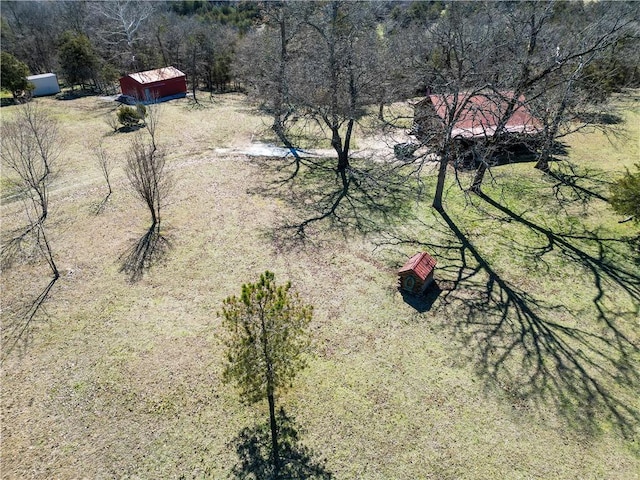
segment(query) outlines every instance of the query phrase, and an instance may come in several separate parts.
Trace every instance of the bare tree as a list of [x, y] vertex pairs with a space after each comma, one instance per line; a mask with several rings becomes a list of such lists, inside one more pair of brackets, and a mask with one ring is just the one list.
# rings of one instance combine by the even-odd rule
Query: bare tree
[[[242, 73], [250, 91], [273, 118], [272, 129], [296, 159], [293, 173], [278, 183], [290, 181], [299, 173], [301, 164], [307, 163], [296, 153], [295, 138], [296, 130], [318, 131], [318, 137], [328, 140], [335, 153], [334, 173], [329, 174], [327, 186], [318, 191], [311, 216], [300, 222], [287, 223], [284, 229], [295, 231], [298, 238], [305, 238], [305, 229], [313, 223], [328, 220], [342, 226], [349, 225], [364, 230], [358, 208], [387, 215], [389, 206], [383, 199], [387, 178], [373, 178], [381, 171], [371, 168], [366, 159], [352, 166], [352, 149], [356, 126], [360, 120], [369, 114], [368, 107], [377, 102], [380, 97], [378, 86], [382, 69], [376, 68], [378, 59], [375, 50], [379, 45], [376, 18], [376, 5], [341, 1], [326, 2], [281, 2], [268, 4], [264, 11], [265, 27], [248, 40], [252, 42], [244, 52], [244, 63]], [[328, 168], [315, 162], [308, 162], [310, 167], [315, 170]]]
[[304, 22], [305, 5], [288, 2], [266, 2], [262, 8], [262, 18], [265, 28], [248, 35], [240, 45], [234, 70], [235, 75], [243, 81], [252, 97], [260, 102], [262, 109], [272, 117], [273, 121], [271, 128], [282, 144], [286, 146], [295, 159], [296, 169], [292, 177], [298, 174], [301, 159], [289, 134], [293, 118], [297, 117], [296, 107], [291, 96], [289, 83], [295, 81], [293, 70], [294, 57], [289, 53], [292, 43], [297, 52], [296, 40]]
[[114, 166], [114, 159], [104, 146], [102, 142], [92, 148], [93, 153], [95, 158], [96, 164], [104, 178], [108, 188], [108, 192], [106, 196], [99, 205], [96, 211], [97, 215], [101, 212], [112, 193], [112, 188], [110, 180], [110, 176]]
[[30, 70], [35, 73], [52, 71], [56, 63], [56, 42], [58, 35], [62, 32], [60, 18], [56, 13], [56, 2], [42, 2], [2, 1], [2, 51], [10, 52], [28, 65]]
[[[566, 6], [553, 1], [510, 4], [448, 3], [437, 22], [425, 32], [423, 42], [431, 46], [416, 63], [420, 74], [429, 80], [429, 89], [447, 99], [440, 121], [430, 123], [438, 126], [420, 131], [420, 139], [433, 147], [440, 158], [438, 180], [433, 205], [437, 210], [442, 210], [442, 196], [448, 164], [458, 169], [470, 156], [477, 167], [470, 189], [479, 193], [486, 172], [515, 145], [527, 146], [538, 155], [537, 168], [547, 171], [550, 155], [559, 138], [579, 126], [583, 127], [590, 122], [574, 123], [581, 113], [591, 109], [593, 98], [580, 92], [578, 87], [588, 66], [629, 33], [637, 21], [628, 6], [621, 5], [615, 12], [593, 5], [571, 4], [570, 22], [560, 10]], [[487, 97], [493, 105], [491, 127], [482, 132], [474, 132], [472, 141], [461, 139], [453, 131], [462, 113], [468, 112], [469, 100], [479, 94]], [[526, 111], [533, 112], [540, 122], [538, 134], [517, 135], [507, 126], [515, 113]], [[478, 120], [479, 127], [485, 126], [484, 120]], [[476, 112], [480, 117], [487, 113]]]
[[135, 136], [127, 155], [127, 161], [125, 167], [125, 171], [135, 194], [144, 202], [149, 209], [152, 219], [151, 229], [159, 229], [161, 208], [172, 186], [172, 178], [165, 169], [165, 151], [157, 144], [157, 130], [160, 122], [161, 108], [159, 104], [150, 104], [146, 109], [145, 128], [150, 137], [150, 141], [145, 141], [142, 135]]
[[151, 140], [151, 145], [154, 150], [158, 150], [157, 137], [157, 131], [160, 121], [162, 113], [162, 105], [157, 102], [157, 98], [152, 98], [150, 104], [146, 106], [145, 111], [145, 128], [149, 135]]
[[165, 153], [157, 148], [154, 141], [147, 143], [139, 134], [133, 140], [127, 156], [125, 171], [135, 195], [148, 207], [152, 221], [151, 228], [159, 231], [161, 208], [166, 197], [170, 190], [171, 184], [170, 178], [165, 169]]
[[151, 31], [157, 45], [156, 50], [158, 50], [164, 65], [173, 65], [179, 68], [184, 68], [187, 59], [185, 31], [189, 31], [187, 25], [190, 21], [182, 17], [173, 12], [165, 12], [160, 15], [154, 15], [152, 19]]
[[125, 171], [135, 196], [142, 200], [149, 210], [152, 222], [146, 233], [125, 252], [119, 257], [122, 262], [121, 271], [129, 274], [130, 280], [134, 282], [141, 278], [144, 271], [161, 258], [171, 246], [170, 241], [160, 231], [161, 211], [172, 186], [172, 179], [165, 167], [165, 153], [157, 144], [157, 129], [159, 118], [159, 110], [156, 105], [149, 109], [149, 114], [145, 126], [151, 140], [147, 140], [139, 133], [133, 140], [127, 155]]
[[14, 180], [19, 189], [19, 195], [24, 204], [24, 210], [28, 221], [27, 225], [8, 233], [8, 237], [2, 241], [2, 263], [9, 266], [27, 245], [43, 257], [51, 271], [52, 277], [46, 287], [30, 303], [25, 312], [3, 325], [3, 354], [8, 355], [21, 339], [60, 276], [45, 226], [49, 213], [49, 186], [53, 175], [55, 163], [59, 155], [60, 143], [57, 125], [55, 121], [33, 103], [27, 103], [17, 109], [14, 117], [2, 125], [1, 146], [0, 152], [3, 166], [16, 174]]
[[54, 280], [60, 277], [44, 225], [49, 212], [49, 186], [53, 173], [52, 169], [59, 154], [60, 146], [58, 128], [54, 120], [50, 117], [35, 104], [27, 103], [18, 109], [14, 118], [6, 122], [2, 128], [2, 143], [1, 156], [3, 163], [17, 175], [17, 180], [25, 206], [25, 212], [28, 219], [28, 226], [19, 232], [14, 232], [12, 237], [4, 245], [4, 253], [8, 253], [31, 235], [35, 238], [37, 246], [50, 267]]
[[120, 126], [117, 115], [112, 112], [108, 112], [105, 116], [104, 118], [104, 122], [108, 127], [112, 129], [112, 133], [116, 133], [119, 130]]
[[251, 38], [264, 60], [260, 62], [255, 55], [247, 55], [244, 77], [250, 88], [273, 118], [273, 130], [289, 149], [294, 150], [290, 140], [292, 127], [298, 122], [310, 122], [325, 132], [337, 156], [337, 172], [348, 171], [355, 124], [365, 113], [366, 106], [372, 103], [376, 78], [373, 67], [376, 31], [372, 5], [363, 3], [355, 4], [343, 1], [328, 2], [268, 4], [265, 10], [265, 28]]
[[375, 47], [375, 24], [370, 5], [334, 1], [326, 4], [314, 4], [306, 18], [307, 29], [301, 40], [305, 54], [299, 57], [294, 74], [298, 80], [292, 87], [292, 93], [303, 114], [328, 130], [332, 146], [338, 157], [337, 170], [342, 173], [349, 168], [352, 139], [356, 121], [363, 116], [365, 107], [375, 102], [373, 95], [375, 83], [380, 79], [375, 78], [372, 63], [374, 58], [370, 53]]
[[[544, 125], [535, 168], [548, 172], [552, 150], [558, 138], [565, 134], [593, 123], [589, 121], [574, 123], [580, 114], [598, 107], [604, 98], [585, 94], [578, 88], [581, 80], [597, 85], [598, 80], [588, 78], [586, 73], [589, 66], [600, 59], [613, 47], [632, 32], [634, 23], [637, 27], [637, 11], [621, 5], [614, 9], [583, 5], [569, 6], [570, 11], [560, 13], [557, 3], [550, 1], [523, 4], [513, 12], [507, 11], [503, 17], [510, 33], [504, 40], [509, 45], [512, 58], [519, 59], [497, 64], [507, 71], [506, 86], [515, 89], [514, 99], [525, 93], [527, 100], [526, 104], [532, 111], [544, 103], [545, 109], [537, 108], [537, 112]], [[487, 164], [480, 164], [473, 185], [479, 189]], [[504, 128], [499, 128], [492, 139], [493, 144], [502, 142], [505, 136]], [[571, 16], [570, 22], [565, 18], [567, 13]]]
[[128, 0], [111, 0], [102, 2], [92, 2], [94, 16], [103, 21], [98, 30], [98, 34], [102, 44], [106, 45], [114, 55], [126, 54], [128, 58], [122, 59], [124, 65], [135, 68], [139, 66], [136, 57], [136, 45], [145, 24], [155, 11], [155, 2]]
[[[419, 119], [414, 132], [421, 142], [431, 147], [438, 157], [438, 178], [432, 207], [439, 211], [443, 210], [442, 199], [448, 167], [452, 164], [456, 169], [462, 162], [462, 154], [456, 134], [455, 127], [475, 95], [485, 90], [487, 86], [483, 78], [477, 74], [486, 67], [496, 48], [490, 40], [496, 25], [489, 21], [483, 13], [476, 11], [473, 5], [464, 3], [453, 3], [448, 6], [445, 15], [425, 32], [423, 38], [417, 37], [416, 40], [432, 46], [428, 52], [419, 52], [426, 57], [415, 59], [416, 73], [430, 80], [428, 92], [441, 93], [442, 104], [437, 106], [444, 113], [438, 118], [433, 111], [433, 118]], [[433, 159], [422, 157], [420, 161]]]

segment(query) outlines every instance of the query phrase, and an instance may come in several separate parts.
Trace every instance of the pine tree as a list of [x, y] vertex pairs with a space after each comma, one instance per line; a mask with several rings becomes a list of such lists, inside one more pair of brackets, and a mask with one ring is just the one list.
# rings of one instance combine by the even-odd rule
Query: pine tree
[[306, 355], [309, 349], [309, 338], [307, 334], [307, 328], [312, 316], [312, 306], [303, 304], [296, 293], [291, 292], [291, 282], [279, 286], [275, 285], [275, 275], [267, 270], [256, 284], [243, 284], [241, 297], [231, 296], [224, 300], [222, 312], [223, 324], [227, 333], [227, 364], [224, 371], [224, 380], [236, 383], [242, 398], [246, 403], [251, 404], [267, 399], [269, 406], [274, 474], [274, 478], [278, 477], [280, 462], [278, 451], [278, 428], [275, 411], [275, 396], [277, 391], [282, 391], [289, 387], [297, 372], [306, 366]]
[[6, 52], [2, 52], [1, 57], [1, 69], [0, 76], [1, 88], [11, 92], [15, 100], [22, 91], [33, 90], [33, 85], [29, 83], [26, 77], [30, 74], [28, 66], [12, 55]]

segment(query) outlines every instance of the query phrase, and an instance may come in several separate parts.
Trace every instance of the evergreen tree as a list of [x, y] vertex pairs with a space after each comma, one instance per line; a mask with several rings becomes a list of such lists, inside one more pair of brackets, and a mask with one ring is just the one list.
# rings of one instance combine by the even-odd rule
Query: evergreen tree
[[312, 307], [301, 302], [297, 294], [290, 291], [292, 283], [276, 286], [274, 273], [266, 271], [255, 284], [243, 284], [241, 297], [232, 296], [225, 299], [221, 314], [227, 335], [227, 364], [224, 371], [224, 380], [236, 383], [239, 388], [242, 399], [250, 405], [266, 398], [269, 404], [274, 478], [278, 478], [280, 467], [280, 460], [278, 452], [278, 428], [275, 410], [275, 391], [281, 391], [288, 387], [298, 371], [306, 366], [305, 355], [309, 348], [309, 340], [306, 330], [312, 316]]
[[75, 34], [71, 32], [65, 32], [60, 40], [59, 52], [61, 68], [68, 83], [72, 85], [80, 84], [84, 87], [85, 83], [95, 79], [98, 60], [93, 47], [88, 37], [82, 34]]
[[33, 85], [29, 83], [26, 77], [31, 74], [26, 64], [22, 62], [9, 53], [2, 52], [1, 57], [1, 70], [0, 74], [1, 88], [12, 93], [14, 100], [17, 98], [22, 91], [31, 90], [33, 89]]

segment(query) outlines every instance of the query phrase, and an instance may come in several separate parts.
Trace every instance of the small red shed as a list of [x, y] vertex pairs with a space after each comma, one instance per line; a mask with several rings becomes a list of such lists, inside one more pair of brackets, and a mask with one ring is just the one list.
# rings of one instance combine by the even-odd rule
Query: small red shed
[[163, 68], [130, 74], [120, 79], [120, 84], [122, 93], [141, 101], [146, 102], [184, 97], [187, 92], [186, 75], [174, 67], [171, 66]]
[[426, 252], [419, 252], [412, 256], [398, 272], [399, 280], [399, 287], [403, 290], [413, 294], [422, 294], [426, 289], [434, 280], [434, 269], [436, 264], [436, 260]]

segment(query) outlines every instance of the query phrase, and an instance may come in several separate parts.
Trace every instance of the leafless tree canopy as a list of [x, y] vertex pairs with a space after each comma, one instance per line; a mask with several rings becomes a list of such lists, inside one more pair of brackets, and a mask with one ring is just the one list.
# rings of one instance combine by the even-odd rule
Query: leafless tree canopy
[[153, 142], [147, 142], [139, 135], [133, 138], [130, 150], [127, 154], [127, 161], [125, 167], [125, 171], [135, 194], [145, 203], [149, 210], [152, 218], [152, 227], [159, 227], [161, 208], [171, 186], [171, 180], [165, 169], [165, 153], [156, 147]]
[[11, 255], [12, 249], [17, 246], [31, 234], [35, 236], [37, 245], [43, 254], [50, 267], [55, 278], [59, 275], [47, 237], [44, 226], [49, 210], [49, 188], [60, 147], [57, 123], [34, 103], [27, 103], [17, 110], [15, 118], [5, 123], [2, 128], [2, 147], [1, 151], [3, 164], [16, 174], [15, 178], [25, 205], [25, 211], [28, 221], [27, 226], [21, 232], [13, 232], [12, 237], [4, 243], [4, 255]]
[[154, 2], [149, 2], [130, 0], [118, 0], [103, 2], [92, 2], [91, 11], [96, 18], [102, 20], [96, 30], [98, 37], [102, 43], [113, 48], [113, 50], [128, 53], [131, 66], [137, 66], [135, 55], [135, 43], [141, 35], [145, 23], [154, 12]]
[[343, 171], [349, 168], [349, 159], [355, 122], [364, 115], [366, 106], [375, 102], [375, 69], [376, 33], [373, 6], [367, 3], [336, 2], [318, 2], [269, 6], [266, 11], [266, 29], [251, 37], [245, 51], [246, 65], [239, 71], [250, 90], [274, 117], [273, 129], [288, 147], [289, 130], [297, 123], [312, 122], [324, 130], [337, 156], [337, 170]]
[[[495, 161], [495, 153], [516, 142], [526, 144], [539, 156], [535, 167], [548, 172], [550, 158], [559, 138], [590, 122], [577, 121], [587, 112], [601, 112], [608, 107], [602, 90], [614, 73], [606, 67], [618, 46], [637, 38], [638, 14], [629, 4], [599, 5], [568, 4], [548, 1], [536, 2], [475, 4], [462, 2], [449, 4], [441, 17], [426, 29], [415, 28], [418, 48], [414, 51], [414, 64], [424, 79], [425, 91], [449, 95], [442, 127], [421, 132], [423, 142], [438, 144], [436, 149], [441, 159], [437, 189], [433, 206], [442, 209], [442, 191], [447, 165], [459, 163], [461, 153], [454, 129], [460, 113], [465, 111], [470, 98], [477, 94], [493, 96], [496, 102], [507, 102], [493, 130], [470, 143], [477, 170], [471, 186], [472, 191], [479, 191], [486, 171]], [[525, 106], [541, 123], [540, 134], [533, 136], [513, 136], [505, 127], [514, 111]]]
[[2, 266], [9, 266], [23, 250], [25, 245], [29, 245], [44, 258], [51, 271], [52, 277], [47, 285], [28, 306], [24, 314], [10, 320], [3, 327], [3, 352], [10, 352], [21, 339], [60, 276], [45, 226], [49, 211], [49, 188], [55, 169], [56, 161], [60, 152], [60, 141], [57, 123], [35, 104], [27, 103], [17, 109], [14, 117], [2, 125], [1, 146], [0, 151], [3, 168], [9, 169], [14, 175], [13, 179], [19, 188], [19, 195], [23, 201], [27, 222], [23, 227], [7, 233], [7, 237], [2, 239]]
[[112, 193], [112, 187], [110, 179], [111, 173], [115, 165], [114, 158], [105, 147], [102, 142], [101, 142], [91, 148], [95, 159], [96, 165], [103, 176], [107, 185], [108, 193], [98, 207], [95, 213], [100, 213], [108, 200]]

